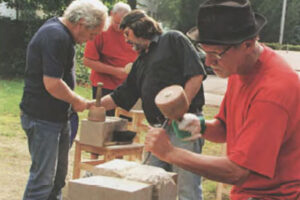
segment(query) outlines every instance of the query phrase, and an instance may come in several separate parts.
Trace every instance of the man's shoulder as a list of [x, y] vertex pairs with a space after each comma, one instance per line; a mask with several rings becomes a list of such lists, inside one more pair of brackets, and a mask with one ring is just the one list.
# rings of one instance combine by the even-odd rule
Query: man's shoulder
[[177, 30], [169, 30], [165, 32], [162, 34], [162, 37], [185, 37], [183, 33]]
[[58, 18], [51, 18], [44, 23], [38, 31], [41, 37], [46, 37], [50, 39], [53, 38], [53, 39], [57, 39], [63, 41], [65, 41], [70, 38], [70, 35], [67, 29], [59, 22]]
[[188, 42], [188, 38], [181, 32], [177, 30], [170, 30], [165, 32], [161, 35], [159, 40], [162, 41], [167, 41], [172, 43], [170, 44], [180, 43], [184, 43]]

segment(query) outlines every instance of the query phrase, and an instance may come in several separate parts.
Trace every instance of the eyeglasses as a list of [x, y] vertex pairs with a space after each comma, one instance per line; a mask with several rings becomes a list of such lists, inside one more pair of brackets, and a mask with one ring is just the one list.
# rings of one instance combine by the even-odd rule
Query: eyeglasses
[[123, 32], [124, 36], [127, 37], [129, 36], [129, 32], [126, 28]]
[[206, 52], [205, 51], [206, 55], [208, 55], [217, 60], [221, 60], [222, 58], [225, 54], [225, 53], [231, 49], [232, 45], [229, 46], [222, 51], [221, 53], [211, 52]]

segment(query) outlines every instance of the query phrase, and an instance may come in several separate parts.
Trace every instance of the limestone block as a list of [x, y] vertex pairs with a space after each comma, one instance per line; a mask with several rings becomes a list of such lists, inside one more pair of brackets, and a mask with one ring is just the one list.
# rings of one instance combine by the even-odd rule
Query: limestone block
[[112, 135], [113, 131], [118, 130], [116, 131], [126, 130], [127, 128], [127, 120], [121, 118], [115, 117], [106, 117], [105, 122], [100, 122], [90, 121], [86, 119], [82, 120], [81, 123], [80, 132], [80, 136], [79, 138], [81, 143], [91, 145], [98, 147], [103, 147], [105, 142], [108, 142], [112, 140]]
[[165, 171], [164, 169], [157, 167], [145, 165], [138, 165], [140, 166], [135, 166], [125, 171], [125, 179], [151, 184], [154, 186], [152, 194], [152, 200], [176, 200], [177, 194], [177, 188], [176, 184], [173, 179], [172, 175]]
[[111, 161], [98, 165], [94, 167], [93, 174], [98, 175], [116, 177], [124, 179], [153, 185], [152, 200], [176, 200], [177, 192], [177, 173], [168, 173], [163, 169], [158, 167], [150, 166], [128, 161], [115, 159]]
[[139, 163], [135, 162], [118, 159], [114, 159], [114, 160], [100, 164], [95, 166], [91, 172], [96, 175], [106, 176], [117, 177], [123, 178], [124, 175], [122, 174], [126, 173], [126, 171], [133, 167], [140, 165]]
[[69, 200], [122, 200], [151, 200], [152, 186], [148, 184], [127, 180], [112, 177], [98, 176], [93, 176], [91, 177], [71, 180], [68, 185], [68, 192]]

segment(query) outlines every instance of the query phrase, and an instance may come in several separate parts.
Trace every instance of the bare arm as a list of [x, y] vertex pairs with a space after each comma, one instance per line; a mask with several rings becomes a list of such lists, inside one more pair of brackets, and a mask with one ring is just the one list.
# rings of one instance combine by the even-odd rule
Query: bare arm
[[68, 86], [62, 79], [45, 76], [43, 76], [43, 80], [46, 90], [54, 97], [63, 101], [70, 103], [75, 111], [82, 111], [89, 108], [93, 103], [93, 101], [89, 101], [85, 99], [71, 90]]
[[186, 83], [184, 87], [185, 92], [189, 101], [189, 103], [191, 103], [193, 99], [198, 92], [201, 86], [203, 78], [203, 75], [196, 75], [198, 76], [194, 76], [189, 79]]
[[102, 106], [107, 110], [111, 110], [117, 107], [117, 106], [111, 96], [109, 94], [101, 98], [101, 106]]
[[[214, 142], [220, 143], [224, 143], [226, 140], [226, 130], [224, 124], [219, 120], [217, 119], [213, 119], [215, 120], [206, 121], [206, 129], [205, 133], [204, 138]], [[199, 75], [191, 78], [186, 82], [185, 87], [184, 89], [188, 98], [190, 103], [195, 96], [199, 90], [201, 86], [203, 78], [203, 75]], [[200, 133], [200, 122], [201, 121], [197, 120], [197, 125]]]
[[184, 149], [174, 147], [174, 149], [170, 152], [166, 158], [165, 158], [167, 162], [170, 162], [187, 170], [188, 170], [212, 180], [235, 185], [240, 185], [246, 180], [250, 173], [248, 170], [236, 164], [228, 159], [227, 157], [223, 156], [224, 157], [209, 156], [198, 154], [188, 151]]
[[224, 124], [219, 120], [218, 119], [215, 119], [211, 120], [206, 120], [206, 128], [205, 133], [203, 136], [204, 138], [213, 142], [220, 143], [225, 143], [226, 141], [226, 128]]
[[207, 156], [191, 152], [187, 150], [175, 147], [171, 143], [167, 134], [166, 134], [164, 129], [158, 128], [152, 128], [147, 134], [145, 142], [145, 150], [151, 152], [160, 159], [173, 164], [190, 171], [210, 179], [230, 184], [239, 185], [243, 183], [246, 180], [250, 173], [250, 171], [238, 165], [231, 161], [226, 157]]
[[105, 64], [99, 61], [91, 60], [93, 59], [83, 58], [83, 64], [88, 67], [96, 71], [97, 72], [108, 74], [112, 75], [118, 78], [122, 79], [127, 77], [127, 73], [126, 73], [124, 68], [111, 66], [112, 65]]

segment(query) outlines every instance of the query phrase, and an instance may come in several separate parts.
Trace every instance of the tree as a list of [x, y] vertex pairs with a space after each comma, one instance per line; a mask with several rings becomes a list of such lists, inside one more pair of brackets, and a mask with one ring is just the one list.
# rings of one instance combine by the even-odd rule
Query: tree
[[[196, 25], [197, 10], [200, 4], [204, 2], [204, 0], [156, 0], [156, 4], [158, 5], [157, 18], [162, 21], [165, 27], [173, 29], [177, 29], [183, 32], [185, 32], [190, 28]], [[278, 42], [279, 36], [280, 27], [281, 15], [283, 0], [250, 0], [254, 10], [259, 13], [263, 14], [268, 19], [268, 23], [262, 31], [260, 35], [261, 41], [268, 42]], [[300, 25], [300, 0], [288, 0], [287, 5], [287, 10], [284, 35], [284, 43], [299, 44], [300, 33], [299, 29]]]
[[158, 8], [157, 16], [167, 27], [173, 29], [177, 29], [183, 32], [187, 31], [192, 27], [196, 25], [197, 9], [200, 6], [198, 5], [204, 1], [205, 0], [171, 0], [173, 1], [165, 0], [157, 0]]
[[289, 0], [288, 3], [286, 19], [286, 24], [285, 28], [284, 41], [286, 43], [296, 44], [300, 44], [300, 1], [298, 0]]
[[0, 3], [5, 2], [7, 3], [8, 7], [16, 9], [17, 13], [17, 20], [21, 19], [24, 20], [32, 20], [32, 18], [37, 18], [36, 13], [37, 10], [41, 10], [45, 15], [45, 18], [48, 18], [50, 16], [57, 16], [61, 15], [66, 7], [72, 0], [50, 0], [52, 1], [46, 0], [29, 0], [31, 1], [25, 0], [0, 0]]
[[137, 1], [135, 0], [127, 0], [127, 2], [130, 6], [132, 10], [136, 9]]
[[[265, 1], [257, 0], [252, 0], [251, 2], [253, 7], [256, 12], [263, 14], [267, 18], [268, 22], [266, 26], [262, 31], [260, 35], [262, 41], [269, 42], [278, 42], [279, 37], [280, 27], [281, 16], [282, 12], [283, 0], [263, 0]], [[294, 39], [299, 37], [298, 27], [300, 26], [300, 0], [287, 0], [287, 7], [285, 24], [284, 35], [284, 43], [290, 43], [297, 44], [297, 40]]]
[[[65, 9], [72, 1], [73, 0], [0, 0], [0, 3], [5, 2], [7, 3], [8, 7], [16, 9], [17, 13], [17, 19], [27, 20], [32, 20], [32, 18], [37, 18], [36, 13], [37, 10], [41, 10], [44, 14], [44, 18], [48, 18], [52, 16], [61, 16], [63, 13]], [[103, 0], [102, 2], [110, 9], [112, 8], [113, 4], [121, 0]], [[132, 7], [136, 8], [136, 0], [127, 0], [128, 4]]]

